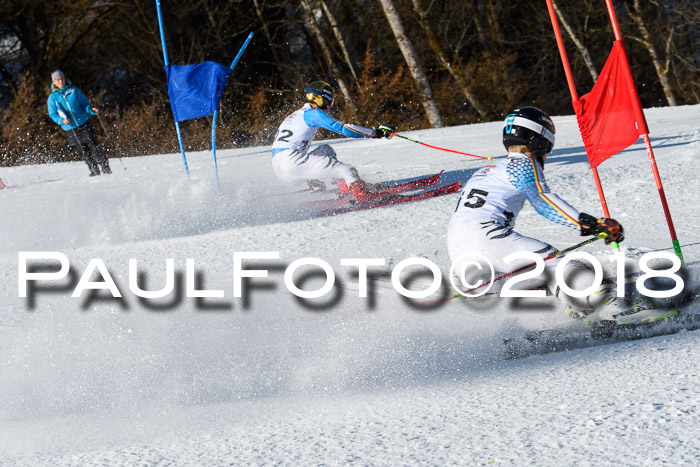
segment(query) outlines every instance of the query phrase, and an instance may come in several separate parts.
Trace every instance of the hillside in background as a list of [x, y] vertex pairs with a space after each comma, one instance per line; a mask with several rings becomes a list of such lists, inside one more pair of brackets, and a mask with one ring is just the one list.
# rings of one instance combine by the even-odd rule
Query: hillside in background
[[[346, 121], [373, 127], [386, 123], [403, 131], [497, 120], [519, 105], [534, 105], [552, 114], [571, 114], [571, 100], [545, 1], [535, 0], [512, 2], [477, 0], [438, 2], [423, 0], [329, 0], [161, 1], [165, 36], [170, 64], [196, 64], [210, 59], [228, 66], [250, 32], [255, 35], [228, 83], [220, 107], [218, 139], [221, 149], [269, 144], [278, 122], [299, 102], [303, 88], [312, 80], [325, 79], [336, 88], [336, 115]], [[109, 130], [124, 157], [178, 151], [169, 104], [156, 8], [152, 0], [44, 2], [33, 0], [4, 0], [0, 12], [0, 166], [72, 160], [81, 156], [67, 152], [64, 133], [46, 116], [46, 99], [50, 91], [50, 73], [58, 67], [102, 109]], [[645, 2], [629, 0], [614, 3], [632, 71], [644, 107], [699, 104], [697, 7], [692, 0]], [[609, 54], [614, 38], [604, 0], [580, 2], [555, 2], [572, 71], [580, 96], [589, 91]], [[184, 140], [188, 150], [205, 150], [210, 144], [210, 119], [183, 123]], [[418, 65], [408, 65], [389, 20], [402, 27]], [[428, 114], [425, 100], [435, 103], [440, 118]], [[425, 76], [424, 82], [413, 76], [421, 70]]]

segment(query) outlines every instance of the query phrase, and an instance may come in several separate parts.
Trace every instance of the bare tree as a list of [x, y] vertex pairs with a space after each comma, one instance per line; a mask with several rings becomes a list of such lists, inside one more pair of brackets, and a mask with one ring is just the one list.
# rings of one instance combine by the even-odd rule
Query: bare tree
[[503, 11], [505, 3], [501, 0], [476, 0], [476, 9], [480, 16], [480, 20], [484, 22], [488, 29], [481, 27], [479, 30], [482, 35], [482, 45], [487, 52], [488, 58], [492, 59], [492, 73], [498, 77], [498, 82], [506, 98], [506, 106], [510, 107], [520, 100], [520, 93], [518, 88], [512, 84], [518, 82], [514, 77], [512, 65], [508, 52], [514, 49], [513, 44], [509, 43], [507, 36], [503, 31], [500, 23], [506, 16]]
[[319, 44], [325, 61], [335, 78], [342, 93], [354, 117], [356, 113], [355, 107], [348, 88], [338, 69], [335, 64], [330, 48], [324, 37], [316, 20], [308, 0], [300, 0], [301, 4], [308, 15], [310, 25]]
[[11, 36], [16, 38], [18, 50], [25, 52], [19, 54], [22, 69], [29, 70], [34, 77], [37, 85], [45, 84], [52, 69], [69, 65], [74, 65], [76, 50], [90, 45], [92, 35], [99, 33], [99, 29], [107, 24], [115, 9], [110, 3], [95, 5], [89, 0], [77, 0], [73, 2], [52, 2], [45, 4], [36, 0], [5, 0], [0, 8], [0, 22], [9, 25], [12, 32]]
[[633, 0], [631, 9], [626, 3], [625, 6], [628, 13], [637, 26], [641, 34], [641, 37], [632, 36], [631, 38], [642, 44], [648, 52], [651, 58], [653, 65], [669, 106], [676, 106], [676, 100], [671, 86], [668, 77], [671, 56], [670, 49], [672, 44], [674, 32], [674, 26], [671, 26], [665, 41], [665, 60], [662, 61], [653, 43], [652, 38], [644, 19], [639, 2], [639, 0]]
[[356, 86], [358, 83], [358, 78], [351, 59], [342, 33], [333, 13], [329, 8], [325, 0], [318, 0], [328, 20], [335, 37], [340, 47], [347, 65], [355, 81]]
[[274, 41], [268, 23], [263, 14], [263, 10], [260, 4], [260, 0], [253, 0], [253, 3], [256, 15], [262, 27], [267, 42], [270, 46], [275, 61], [281, 63], [282, 61], [279, 56], [275, 47], [273, 47]]
[[427, 17], [427, 11], [423, 7], [420, 0], [412, 0], [414, 10], [418, 15], [421, 26], [426, 34], [430, 48], [432, 49], [441, 65], [446, 68], [461, 90], [466, 99], [479, 114], [483, 119], [487, 119], [487, 112], [480, 103], [461, 74], [452, 66], [451, 62], [440, 43], [437, 37], [433, 31]]
[[552, 0], [552, 5], [559, 20], [582, 57], [585, 65], [594, 82], [596, 82], [598, 77], [598, 73], [592, 61], [590, 54], [588, 50], [579, 39], [571, 26], [562, 13], [557, 4], [554, 0]]
[[410, 40], [406, 35], [400, 18], [392, 0], [379, 0], [412, 76], [419, 94], [421, 102], [425, 110], [429, 121], [433, 127], [445, 127], [432, 90], [431, 86]]

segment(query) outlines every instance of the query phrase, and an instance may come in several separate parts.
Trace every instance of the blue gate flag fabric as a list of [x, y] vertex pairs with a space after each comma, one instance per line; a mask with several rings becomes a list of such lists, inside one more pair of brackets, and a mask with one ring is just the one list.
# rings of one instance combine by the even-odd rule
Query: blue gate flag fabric
[[213, 114], [218, 108], [219, 102], [231, 72], [230, 68], [212, 61], [207, 61], [196, 65], [170, 65], [166, 66], [169, 96], [174, 118], [176, 122], [187, 120]]

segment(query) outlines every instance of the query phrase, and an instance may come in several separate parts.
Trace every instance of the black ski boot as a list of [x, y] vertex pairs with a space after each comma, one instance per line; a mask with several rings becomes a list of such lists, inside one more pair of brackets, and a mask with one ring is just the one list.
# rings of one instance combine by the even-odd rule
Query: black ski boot
[[89, 168], [90, 171], [89, 176], [92, 177], [100, 175], [100, 171], [97, 164], [88, 162], [87, 164]]

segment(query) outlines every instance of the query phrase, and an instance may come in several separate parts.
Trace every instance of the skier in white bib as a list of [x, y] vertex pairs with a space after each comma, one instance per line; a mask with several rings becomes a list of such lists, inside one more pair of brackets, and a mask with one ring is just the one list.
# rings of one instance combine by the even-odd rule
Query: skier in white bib
[[[514, 230], [516, 218], [527, 200], [545, 218], [555, 223], [580, 231], [581, 235], [601, 235], [607, 243], [620, 242], [624, 239], [622, 226], [614, 219], [594, 217], [578, 211], [548, 188], [543, 173], [545, 162], [554, 145], [555, 127], [550, 117], [538, 108], [522, 107], [511, 112], [506, 118], [503, 130], [503, 142], [509, 157], [494, 164], [486, 166], [474, 173], [464, 187], [448, 227], [448, 251], [456, 271], [460, 271], [459, 258], [469, 254], [483, 254], [492, 264], [497, 274], [510, 273], [532, 262], [527, 260], [506, 263], [502, 259], [511, 254], [525, 251], [532, 252], [544, 258], [558, 250], [542, 241], [522, 235]], [[564, 294], [558, 286], [555, 277], [555, 270], [560, 258], [554, 258], [544, 262], [545, 272], [540, 279], [524, 285], [529, 288], [545, 286], [562, 301], [576, 311], [581, 318], [614, 298], [614, 288], [604, 282], [593, 294], [582, 299], [574, 299]], [[570, 262], [568, 286], [576, 290], [583, 290], [594, 282], [594, 272], [582, 263]], [[494, 284], [493, 292], [503, 284]]]
[[373, 198], [372, 186], [363, 181], [354, 167], [339, 161], [333, 148], [327, 144], [322, 144], [309, 152], [309, 147], [319, 129], [324, 128], [347, 137], [358, 138], [390, 138], [392, 129], [382, 125], [376, 130], [346, 123], [336, 119], [327, 114], [334, 102], [334, 91], [328, 83], [321, 81], [314, 81], [305, 88], [304, 95], [305, 104], [286, 118], [279, 127], [272, 148], [272, 167], [279, 180], [290, 186], [306, 182], [312, 188], [325, 186], [324, 181], [331, 181], [337, 184], [343, 193], [351, 192], [359, 201], [365, 201]]

